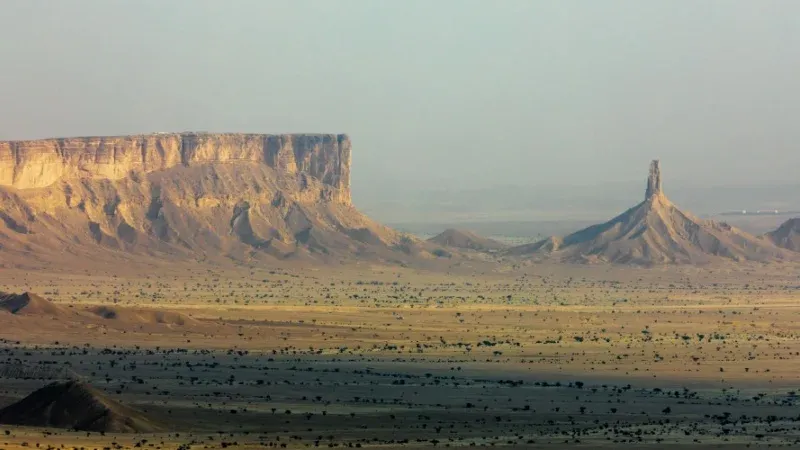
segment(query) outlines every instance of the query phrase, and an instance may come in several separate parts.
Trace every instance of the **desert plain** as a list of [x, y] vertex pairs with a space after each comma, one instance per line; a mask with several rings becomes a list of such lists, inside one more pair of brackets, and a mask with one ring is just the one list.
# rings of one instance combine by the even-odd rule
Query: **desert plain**
[[427, 270], [372, 264], [321, 266], [300, 264], [200, 266], [129, 261], [46, 271], [9, 268], [0, 272], [0, 291], [37, 293], [52, 307], [2, 314], [0, 408], [47, 384], [66, 378], [78, 379], [148, 416], [159, 428], [159, 432], [114, 434], [0, 425], [0, 448], [404, 448], [491, 446], [510, 448], [615, 448], [706, 448], [797, 447], [800, 443], [798, 401], [800, 281], [796, 264], [731, 264], [642, 268], [607, 265], [457, 263]]

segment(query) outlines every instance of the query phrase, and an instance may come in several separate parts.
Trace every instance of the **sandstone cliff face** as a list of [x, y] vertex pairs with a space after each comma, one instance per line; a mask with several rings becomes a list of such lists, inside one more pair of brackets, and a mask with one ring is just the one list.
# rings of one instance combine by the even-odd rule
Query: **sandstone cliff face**
[[[115, 137], [99, 137], [0, 142], [0, 253], [50, 260], [59, 255], [96, 256], [101, 249], [117, 253], [206, 260], [219, 259], [242, 261], [294, 257], [307, 257], [339, 260], [374, 257], [386, 261], [399, 261], [417, 257], [430, 258], [426, 243], [404, 236], [365, 217], [352, 206], [350, 194], [351, 143], [346, 135], [281, 135], [181, 133]], [[1, 264], [14, 258], [0, 257]]]
[[325, 186], [333, 188], [328, 200], [346, 204], [351, 202], [350, 181], [351, 144], [347, 135], [317, 134], [280, 135], [243, 134], [164, 133], [137, 136], [72, 138], [0, 142], [0, 186], [9, 186], [19, 189], [44, 188], [62, 180], [79, 179], [95, 179], [120, 180], [134, 173], [146, 174], [179, 166], [195, 166], [204, 164], [243, 161], [265, 164], [281, 173], [305, 175], [317, 179]]

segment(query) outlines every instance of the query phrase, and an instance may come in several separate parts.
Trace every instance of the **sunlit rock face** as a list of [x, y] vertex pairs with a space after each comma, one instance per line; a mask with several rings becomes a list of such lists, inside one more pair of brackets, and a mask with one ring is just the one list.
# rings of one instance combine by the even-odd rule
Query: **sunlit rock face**
[[310, 257], [334, 260], [373, 257], [389, 261], [425, 254], [423, 242], [407, 237], [368, 219], [351, 205], [351, 141], [345, 134], [305, 134], [158, 133], [145, 135], [67, 138], [0, 142], [0, 251], [36, 257], [49, 254], [95, 254], [99, 248], [138, 254], [185, 257], [202, 260], [220, 257], [240, 261], [263, 258]]
[[50, 186], [62, 180], [95, 179], [119, 180], [133, 173], [147, 174], [181, 165], [189, 167], [203, 164], [242, 161], [264, 164], [283, 174], [304, 174], [334, 189], [328, 200], [346, 204], [350, 204], [350, 180], [351, 142], [345, 134], [301, 134], [279, 135], [249, 134], [170, 133], [109, 137], [86, 137], [0, 142], [0, 185], [23, 189], [40, 188]]

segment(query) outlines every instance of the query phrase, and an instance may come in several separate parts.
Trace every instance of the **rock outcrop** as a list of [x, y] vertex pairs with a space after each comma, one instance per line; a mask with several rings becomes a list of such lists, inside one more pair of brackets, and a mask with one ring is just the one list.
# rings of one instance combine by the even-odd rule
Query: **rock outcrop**
[[[0, 251], [12, 255], [30, 257], [46, 262], [66, 255], [97, 256], [99, 248], [117, 253], [200, 260], [219, 259], [245, 261], [267, 258], [308, 257], [330, 260], [371, 257], [391, 261], [430, 256], [424, 244], [367, 219], [352, 206], [350, 184], [351, 142], [345, 134], [268, 135], [256, 134], [160, 133], [147, 135], [112, 137], [93, 137], [0, 142]], [[1, 265], [15, 258], [3, 258]]]
[[91, 386], [75, 381], [60, 383], [53, 383], [38, 390], [18, 402], [0, 410], [0, 424], [61, 428], [83, 431], [121, 433], [149, 433], [164, 431], [163, 427], [155, 423], [139, 411], [121, 404]]
[[507, 248], [506, 245], [498, 241], [480, 236], [470, 231], [454, 229], [450, 228], [439, 234], [427, 240], [428, 241], [442, 246], [455, 248], [465, 250], [471, 250], [481, 252], [492, 252], [501, 250]]
[[45, 315], [59, 317], [67, 315], [71, 315], [67, 308], [57, 305], [44, 298], [32, 293], [26, 292], [21, 294], [7, 293], [0, 292], [0, 312], [6, 312], [15, 315], [25, 315], [40, 316]]
[[661, 174], [658, 160], [653, 160], [650, 166], [650, 170], [647, 182], [647, 186], [645, 196], [645, 202], [655, 196], [662, 195]]
[[792, 218], [783, 223], [775, 230], [769, 233], [765, 237], [777, 246], [791, 250], [796, 252], [800, 252], [800, 218]]
[[661, 174], [658, 160], [651, 164], [644, 201], [607, 222], [592, 226], [561, 238], [549, 238], [543, 241], [509, 249], [508, 254], [546, 257], [568, 262], [586, 263], [605, 262], [639, 265], [670, 264], [700, 264], [712, 262], [716, 260], [759, 261], [763, 262], [795, 259], [792, 254], [770, 243], [724, 223], [700, 219], [682, 211], [669, 201], [661, 189]]
[[146, 174], [179, 166], [190, 167], [214, 163], [250, 162], [263, 164], [285, 174], [301, 174], [319, 180], [322, 186], [331, 188], [329, 200], [349, 205], [351, 201], [350, 180], [351, 142], [346, 134], [308, 134], [286, 135], [185, 133], [158, 133], [146, 135], [110, 137], [89, 137], [0, 142], [0, 185], [23, 189], [43, 188], [71, 179], [122, 180], [133, 173]]

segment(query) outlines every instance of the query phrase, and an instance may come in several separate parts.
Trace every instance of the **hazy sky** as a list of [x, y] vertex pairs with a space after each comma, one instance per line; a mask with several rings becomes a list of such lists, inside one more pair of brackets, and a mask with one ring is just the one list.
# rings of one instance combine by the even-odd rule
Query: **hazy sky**
[[121, 134], [156, 131], [348, 132], [354, 143], [354, 186], [357, 191], [387, 189], [402, 181], [433, 187], [576, 184], [645, 179], [649, 159], [661, 157], [666, 186], [678, 182], [706, 185], [798, 180], [800, 159], [800, 2], [793, 0], [537, 1], [399, 0], [239, 1], [163, 0], [0, 0], [0, 139]]

